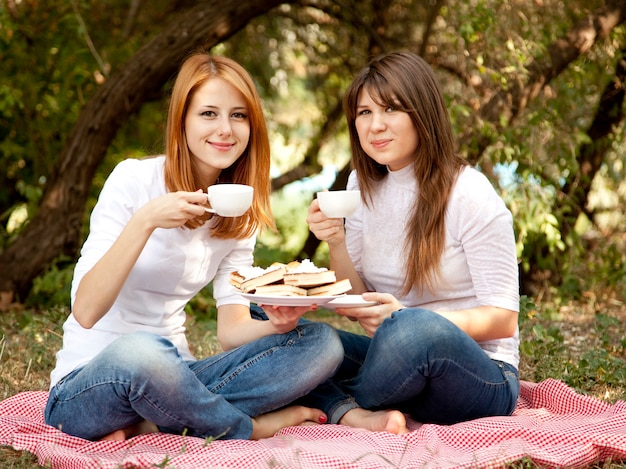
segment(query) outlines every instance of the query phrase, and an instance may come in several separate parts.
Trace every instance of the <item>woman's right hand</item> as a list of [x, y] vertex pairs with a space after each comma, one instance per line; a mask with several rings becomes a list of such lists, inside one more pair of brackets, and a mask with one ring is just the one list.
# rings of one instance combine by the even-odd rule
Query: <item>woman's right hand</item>
[[154, 228], [174, 228], [182, 226], [189, 220], [204, 215], [207, 202], [207, 195], [201, 190], [194, 192], [177, 191], [169, 193], [151, 200], [138, 210], [137, 215], [143, 216], [149, 225]]
[[346, 243], [346, 235], [343, 218], [329, 218], [320, 211], [318, 199], [314, 199], [310, 204], [306, 220], [312, 233], [321, 241], [326, 241], [329, 247], [330, 261], [330, 268], [335, 271], [337, 279], [349, 279], [352, 287], [350, 293], [355, 294], [359, 294], [367, 291], [367, 287], [359, 276], [349, 255]]
[[329, 247], [339, 245], [345, 242], [345, 235], [344, 222], [342, 218], [329, 218], [320, 211], [318, 199], [314, 199], [310, 204], [306, 221], [311, 231], [319, 240], [328, 242]]

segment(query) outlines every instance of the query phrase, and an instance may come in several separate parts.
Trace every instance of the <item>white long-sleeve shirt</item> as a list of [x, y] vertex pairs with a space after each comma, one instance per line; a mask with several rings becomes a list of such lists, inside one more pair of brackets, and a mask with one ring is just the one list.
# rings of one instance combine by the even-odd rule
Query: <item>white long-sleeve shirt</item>
[[[57, 354], [57, 364], [51, 375], [51, 386], [73, 370], [87, 363], [113, 341], [122, 335], [137, 331], [151, 332], [171, 340], [185, 359], [193, 359], [185, 335], [185, 306], [194, 295], [212, 281], [214, 298], [218, 307], [224, 304], [249, 304], [229, 283], [229, 273], [253, 264], [254, 237], [241, 240], [212, 238], [207, 225], [193, 230], [187, 228], [157, 229], [151, 235], [110, 310], [90, 329], [82, 328], [71, 314], [64, 324], [63, 347]], [[80, 257], [75, 268], [71, 295], [73, 304], [80, 280], [110, 248], [134, 213], [150, 200], [167, 193], [164, 180], [164, 156], [141, 160], [131, 159], [119, 163], [107, 179], [91, 216], [90, 233], [82, 248]]]
[[[373, 204], [368, 209], [363, 203], [351, 218], [346, 219], [346, 241], [349, 254], [357, 271], [370, 291], [393, 294], [405, 307], [420, 307], [436, 311], [450, 311], [489, 305], [519, 312], [519, 283], [515, 241], [511, 214], [486, 177], [471, 167], [464, 168], [453, 188], [445, 219], [446, 230], [445, 247], [440, 264], [442, 269], [432, 292], [414, 289], [406, 296], [400, 295], [406, 270], [405, 230], [419, 191], [413, 172], [414, 168], [410, 165], [398, 171], [392, 171], [377, 185]], [[519, 363], [519, 334], [517, 330], [514, 337], [478, 343], [490, 358], [504, 361], [517, 367]], [[348, 181], [347, 189], [359, 189], [354, 171]]]

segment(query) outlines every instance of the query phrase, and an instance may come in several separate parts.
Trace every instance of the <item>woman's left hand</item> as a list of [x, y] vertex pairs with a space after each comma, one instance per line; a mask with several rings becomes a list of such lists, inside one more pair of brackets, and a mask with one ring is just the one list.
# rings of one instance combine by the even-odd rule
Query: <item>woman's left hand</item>
[[363, 299], [369, 301], [374, 301], [379, 303], [378, 305], [349, 308], [336, 308], [335, 312], [350, 319], [358, 321], [365, 331], [368, 336], [372, 337], [378, 328], [386, 318], [390, 317], [393, 312], [403, 308], [403, 305], [391, 294], [372, 292], [367, 292], [362, 294]]
[[289, 332], [295, 328], [300, 318], [308, 311], [313, 311], [317, 309], [317, 305], [307, 306], [285, 306], [263, 305], [259, 305], [264, 311], [273, 327], [276, 329], [277, 333], [284, 333]]

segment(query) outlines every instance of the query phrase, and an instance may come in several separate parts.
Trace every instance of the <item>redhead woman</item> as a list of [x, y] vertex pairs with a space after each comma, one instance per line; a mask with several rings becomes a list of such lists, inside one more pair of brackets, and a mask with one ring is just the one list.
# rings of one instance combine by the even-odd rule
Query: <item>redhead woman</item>
[[[72, 311], [64, 325], [63, 348], [58, 352], [45, 415], [46, 422], [66, 433], [88, 439], [123, 439], [150, 430], [204, 437], [254, 439], [270, 436], [284, 426], [326, 421], [326, 416], [318, 409], [287, 405], [331, 376], [342, 361], [343, 348], [335, 330], [323, 324], [298, 322], [305, 310], [271, 311], [262, 319], [229, 283], [229, 273], [253, 264], [253, 251], [258, 230], [274, 226], [269, 203], [269, 142], [260, 99], [250, 76], [237, 62], [200, 51], [189, 56], [179, 71], [171, 96], [167, 125], [165, 154], [154, 158], [125, 160], [118, 164], [107, 179], [91, 216], [90, 231], [76, 266], [72, 286]], [[218, 338], [225, 352], [198, 360], [192, 355], [185, 334], [185, 306], [191, 298], [211, 281], [218, 313]], [[227, 182], [254, 186], [252, 207], [243, 216], [228, 218], [208, 213], [206, 187]]]
[[453, 133], [444, 99], [433, 71], [421, 57], [407, 52], [393, 52], [377, 58], [358, 74], [345, 95], [344, 108], [350, 130], [353, 169], [347, 188], [361, 190], [363, 204], [348, 220], [326, 218], [316, 200], [311, 203], [307, 220], [312, 232], [329, 246], [331, 267], [339, 278], [350, 278], [354, 293], [378, 305], [340, 309], [336, 312], [359, 322], [365, 335], [340, 332], [346, 358], [335, 378], [302, 401], [326, 411], [330, 422], [395, 433], [407, 433], [406, 414], [418, 421], [446, 424], [487, 416], [508, 415], [514, 410], [519, 393], [518, 370], [518, 328], [519, 294], [516, 249], [511, 214], [486, 177], [456, 154]]

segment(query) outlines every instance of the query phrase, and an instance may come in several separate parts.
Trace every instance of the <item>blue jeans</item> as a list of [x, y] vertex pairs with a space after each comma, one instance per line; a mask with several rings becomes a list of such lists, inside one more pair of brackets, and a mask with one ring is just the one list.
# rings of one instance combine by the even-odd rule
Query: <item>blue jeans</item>
[[510, 415], [515, 408], [519, 392], [518, 370], [513, 366], [503, 362], [491, 360], [476, 342], [454, 324], [437, 313], [425, 309], [407, 308], [396, 312], [382, 323], [372, 338], [339, 330], [345, 353], [344, 361], [334, 378], [321, 385], [298, 402], [304, 405], [319, 408], [327, 414], [330, 423], [338, 423], [345, 413], [356, 407], [374, 410], [385, 409], [397, 409], [409, 414], [416, 420], [423, 423], [451, 424], [481, 417], [499, 415]]
[[192, 436], [234, 439], [248, 439], [253, 431], [251, 418], [285, 406], [309, 392], [334, 374], [343, 360], [343, 349], [336, 331], [324, 323], [302, 323], [289, 333], [268, 336], [229, 351], [197, 361], [183, 361], [171, 342], [157, 335], [145, 333], [132, 333], [117, 339], [85, 366], [70, 373], [51, 389], [45, 412], [45, 422], [71, 435], [93, 440], [145, 419], [156, 424], [162, 432], [185, 433]]

